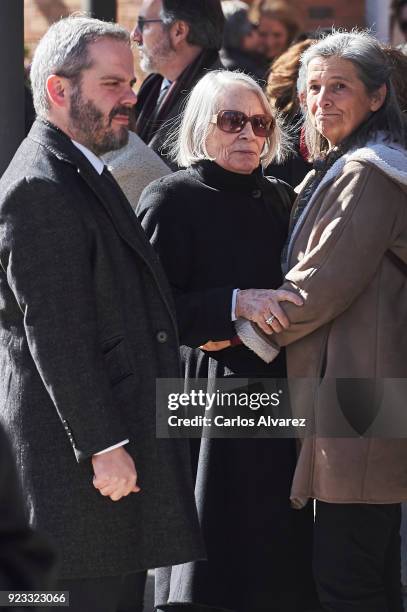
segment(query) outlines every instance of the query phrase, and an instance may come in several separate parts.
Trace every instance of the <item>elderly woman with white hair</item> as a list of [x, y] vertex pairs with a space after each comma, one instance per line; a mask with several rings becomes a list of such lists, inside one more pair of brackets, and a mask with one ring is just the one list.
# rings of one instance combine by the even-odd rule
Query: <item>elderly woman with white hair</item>
[[[307, 50], [301, 60], [299, 90], [305, 104], [307, 145], [315, 163], [303, 186], [292, 212], [289, 242], [285, 251], [285, 281], [281, 289], [293, 291], [305, 299], [300, 309], [288, 303], [284, 307], [291, 324], [284, 332], [271, 325], [268, 334], [258, 332], [255, 322], [263, 316], [268, 303], [258, 295], [256, 307], [250, 308], [250, 300], [239, 310], [238, 331], [242, 340], [269, 363], [279, 354], [280, 347], [287, 347], [288, 376], [298, 379], [292, 387], [293, 409], [309, 410], [316, 428], [314, 434], [304, 440], [295, 474], [292, 493], [293, 502], [300, 508], [311, 498], [316, 499], [315, 547], [314, 570], [323, 609], [332, 612], [401, 612], [403, 608], [400, 585], [400, 502], [407, 500], [407, 436], [406, 411], [407, 344], [407, 125], [394, 93], [391, 63], [376, 39], [364, 32], [331, 34]], [[252, 304], [257, 295], [252, 291]]]
[[[285, 362], [283, 353], [269, 366], [238, 341], [234, 325], [237, 291], [255, 287], [263, 290], [283, 326], [288, 324], [279, 305], [281, 300], [291, 300], [300, 306], [301, 298], [289, 292], [272, 292], [282, 281], [280, 256], [286, 237], [293, 192], [289, 186], [263, 175], [262, 167], [283, 155], [285, 136], [262, 90], [252, 78], [242, 73], [219, 71], [207, 74], [194, 88], [187, 104], [174, 150], [177, 163], [187, 168], [154, 182], [144, 190], [137, 211], [142, 224], [159, 256], [173, 289], [180, 333], [181, 350], [186, 379], [234, 377], [271, 379], [285, 377]], [[197, 504], [207, 552], [207, 560], [157, 571], [156, 604], [159, 610], [214, 610], [241, 612], [295, 612], [309, 610], [313, 594], [311, 570], [312, 518], [311, 507], [299, 513], [290, 508], [289, 493], [296, 460], [296, 445], [294, 439], [205, 439], [190, 440], [195, 458]]]

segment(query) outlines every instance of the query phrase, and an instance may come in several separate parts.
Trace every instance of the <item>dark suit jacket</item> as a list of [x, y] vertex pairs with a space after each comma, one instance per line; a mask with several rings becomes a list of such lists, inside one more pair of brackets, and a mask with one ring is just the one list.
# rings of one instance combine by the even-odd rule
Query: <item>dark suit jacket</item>
[[2, 428], [0, 426], [0, 590], [45, 590], [53, 587], [53, 568], [55, 560], [55, 554], [44, 540], [29, 527], [25, 512], [14, 461], [9, 442]]
[[[38, 119], [0, 182], [0, 416], [5, 422], [16, 449], [28, 508], [32, 521], [48, 531], [54, 538], [61, 555], [61, 577], [76, 577], [114, 575], [193, 558], [201, 553], [189, 467], [189, 458], [184, 441], [155, 440], [155, 378], [179, 376], [177, 329], [170, 291], [160, 266], [130, 206], [118, 187], [99, 175], [66, 135], [47, 123]], [[126, 447], [135, 459], [142, 491], [116, 503], [101, 496], [92, 485], [91, 455], [128, 437], [131, 442]]]

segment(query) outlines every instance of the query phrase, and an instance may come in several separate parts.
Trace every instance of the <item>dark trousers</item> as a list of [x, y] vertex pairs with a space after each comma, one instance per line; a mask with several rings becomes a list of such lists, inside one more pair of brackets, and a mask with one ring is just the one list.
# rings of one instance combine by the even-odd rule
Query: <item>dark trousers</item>
[[316, 512], [314, 551], [314, 573], [319, 596], [323, 609], [327, 612], [403, 612], [401, 589], [400, 527], [401, 519], [401, 504], [334, 504], [317, 501]]
[[70, 601], [69, 612], [142, 612], [143, 606], [144, 591], [146, 579], [146, 572], [131, 573], [124, 577], [122, 576], [91, 578], [67, 580], [60, 580], [57, 585], [57, 589], [63, 591], [69, 591], [70, 595]]

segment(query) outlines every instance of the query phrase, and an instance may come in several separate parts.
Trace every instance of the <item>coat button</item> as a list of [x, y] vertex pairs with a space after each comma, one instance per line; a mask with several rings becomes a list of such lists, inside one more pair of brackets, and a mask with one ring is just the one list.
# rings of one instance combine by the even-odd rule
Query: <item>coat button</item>
[[257, 189], [252, 192], [252, 197], [256, 199], [260, 198], [262, 197], [262, 193], [260, 189]]
[[163, 343], [167, 342], [168, 338], [168, 335], [166, 331], [162, 330], [160, 330], [157, 334], [156, 336], [157, 340], [159, 343]]

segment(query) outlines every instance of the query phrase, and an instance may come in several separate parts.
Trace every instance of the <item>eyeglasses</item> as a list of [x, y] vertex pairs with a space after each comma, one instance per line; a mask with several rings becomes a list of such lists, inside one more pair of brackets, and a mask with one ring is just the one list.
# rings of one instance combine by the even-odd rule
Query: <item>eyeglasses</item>
[[158, 18], [152, 19], [147, 19], [141, 16], [139, 16], [137, 20], [137, 29], [138, 29], [140, 33], [142, 33], [144, 28], [145, 24], [152, 23], [156, 23], [163, 22], [163, 20]]
[[240, 111], [228, 110], [222, 110], [212, 116], [211, 123], [216, 124], [219, 129], [227, 133], [240, 133], [249, 121], [251, 125], [254, 133], [257, 137], [267, 137], [272, 134], [274, 127], [274, 120], [271, 116], [263, 114], [248, 116], [244, 113]]

